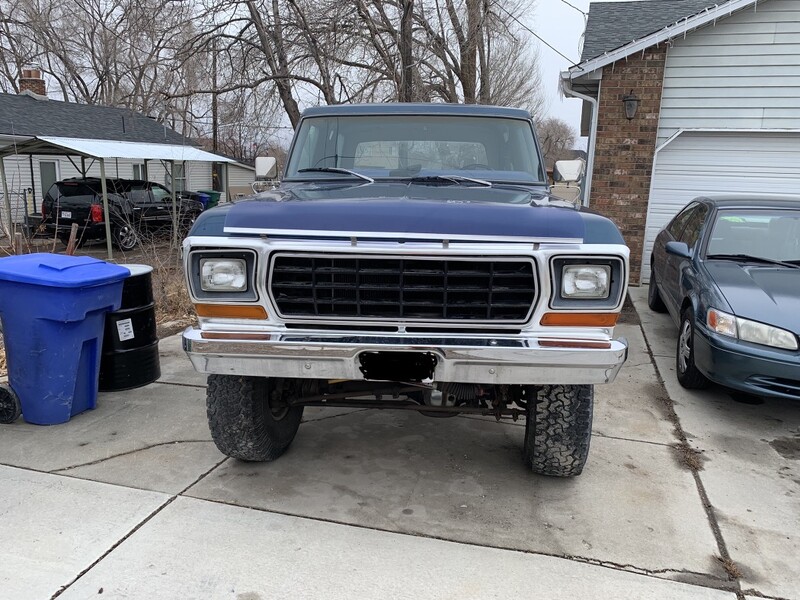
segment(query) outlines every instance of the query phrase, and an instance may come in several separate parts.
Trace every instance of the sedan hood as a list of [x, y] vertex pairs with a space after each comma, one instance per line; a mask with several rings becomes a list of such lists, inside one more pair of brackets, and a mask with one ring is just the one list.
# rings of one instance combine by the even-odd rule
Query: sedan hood
[[716, 261], [709, 261], [705, 264], [708, 271], [736, 315], [742, 317], [769, 324], [800, 334], [800, 269]]
[[572, 209], [549, 206], [536, 206], [534, 200], [541, 195], [522, 189], [384, 183], [371, 185], [311, 185], [263, 194], [254, 200], [237, 203], [228, 210], [223, 230], [229, 234], [305, 237], [352, 237], [369, 238], [539, 242], [543, 241], [581, 242], [585, 233], [584, 221], [579, 213]]

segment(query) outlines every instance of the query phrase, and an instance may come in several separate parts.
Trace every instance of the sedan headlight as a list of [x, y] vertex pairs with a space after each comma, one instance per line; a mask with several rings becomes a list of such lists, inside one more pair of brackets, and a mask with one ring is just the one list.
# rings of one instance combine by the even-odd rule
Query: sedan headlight
[[200, 260], [200, 282], [202, 290], [208, 292], [241, 292], [246, 290], [248, 281], [246, 260], [236, 258], [208, 258]]
[[608, 298], [610, 293], [611, 266], [607, 265], [564, 265], [562, 271], [561, 284], [561, 294], [563, 298], [586, 299], [601, 299]]
[[707, 317], [707, 324], [710, 329], [720, 334], [748, 342], [788, 350], [798, 350], [798, 339], [792, 332], [762, 323], [738, 317], [713, 308], [708, 310]]

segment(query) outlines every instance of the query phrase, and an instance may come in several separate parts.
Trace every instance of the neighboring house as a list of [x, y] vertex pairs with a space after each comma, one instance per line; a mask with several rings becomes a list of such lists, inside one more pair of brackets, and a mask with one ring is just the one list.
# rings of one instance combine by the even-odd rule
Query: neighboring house
[[[648, 281], [652, 243], [658, 231], [691, 199], [702, 194], [760, 192], [800, 197], [800, 0], [654, 0], [626, 2], [591, 2], [581, 62], [562, 74], [562, 86], [566, 95], [584, 99], [583, 135], [589, 135], [589, 206], [617, 221], [631, 250], [632, 283]], [[639, 103], [634, 117], [626, 118], [624, 98], [633, 95]]]
[[[26, 70], [20, 82], [21, 94], [0, 94], [0, 147], [23, 142], [35, 136], [46, 136], [194, 146], [193, 142], [155, 120], [130, 110], [103, 106], [62, 102], [47, 98], [44, 81], [37, 70]], [[82, 163], [80, 157], [44, 156], [11, 156], [4, 159], [14, 223], [24, 222], [26, 214], [39, 213], [42, 197], [54, 182], [61, 179], [80, 176], [84, 166], [88, 176], [100, 176], [99, 163], [88, 159]], [[187, 162], [176, 165], [176, 190], [214, 190], [222, 192], [224, 201], [230, 185], [239, 189], [255, 180], [253, 167], [238, 163]], [[150, 180], [172, 187], [168, 165], [156, 160], [137, 160], [111, 159], [106, 162], [106, 176]]]

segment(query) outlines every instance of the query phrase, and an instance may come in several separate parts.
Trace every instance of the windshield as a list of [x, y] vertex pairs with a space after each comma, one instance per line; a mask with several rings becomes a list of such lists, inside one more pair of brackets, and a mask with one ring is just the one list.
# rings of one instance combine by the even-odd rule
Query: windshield
[[458, 116], [383, 115], [376, 116], [319, 117], [303, 118], [287, 168], [287, 179], [302, 180], [349, 176], [321, 171], [302, 171], [306, 169], [347, 169], [375, 179], [417, 178], [427, 176], [443, 175], [471, 177], [496, 182], [541, 183], [545, 181], [531, 126], [527, 120], [494, 117]]
[[723, 210], [718, 213], [706, 252], [707, 257], [715, 255], [746, 255], [778, 261], [791, 262], [800, 260], [800, 210], [762, 209], [764, 210]]

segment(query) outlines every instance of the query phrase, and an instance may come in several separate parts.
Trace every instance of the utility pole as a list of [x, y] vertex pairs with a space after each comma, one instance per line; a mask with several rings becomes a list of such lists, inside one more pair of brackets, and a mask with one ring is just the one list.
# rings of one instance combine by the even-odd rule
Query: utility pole
[[413, 0], [401, 0], [400, 5], [402, 11], [401, 16], [401, 23], [399, 45], [401, 64], [401, 75], [399, 100], [402, 102], [412, 102], [414, 98], [413, 91], [413, 40], [412, 36], [413, 14]]
[[214, 153], [218, 153], [218, 113], [217, 90], [217, 59], [216, 38], [212, 44], [212, 149]]

